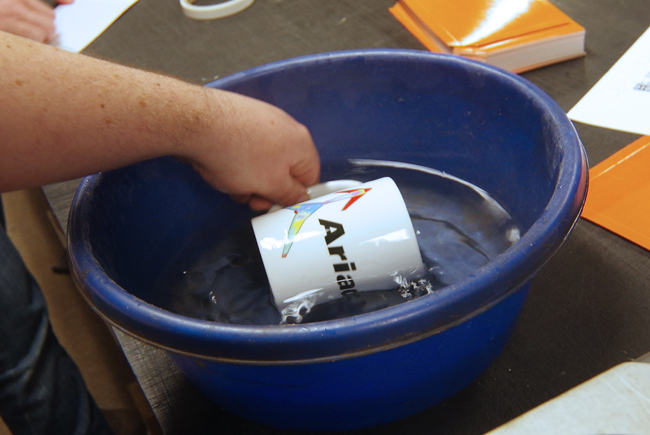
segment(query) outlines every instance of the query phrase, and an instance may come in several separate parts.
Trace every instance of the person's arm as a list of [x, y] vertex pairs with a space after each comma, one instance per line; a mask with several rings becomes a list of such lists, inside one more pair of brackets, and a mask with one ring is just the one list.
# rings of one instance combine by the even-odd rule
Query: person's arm
[[210, 184], [257, 209], [267, 208], [273, 202], [289, 205], [306, 199], [305, 187], [318, 182], [320, 168], [319, 159], [308, 130], [283, 111], [263, 102], [231, 93], [192, 85], [172, 78], [70, 53], [5, 33], [0, 32], [0, 192], [41, 185], [120, 167], [134, 162], [165, 155], [173, 155], [191, 163]]

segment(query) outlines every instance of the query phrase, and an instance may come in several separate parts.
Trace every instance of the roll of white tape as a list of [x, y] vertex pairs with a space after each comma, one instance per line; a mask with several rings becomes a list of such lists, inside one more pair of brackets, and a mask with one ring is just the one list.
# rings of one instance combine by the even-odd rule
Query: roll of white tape
[[198, 20], [210, 20], [225, 17], [236, 14], [250, 6], [255, 0], [231, 0], [213, 5], [199, 6], [192, 4], [195, 0], [180, 0], [180, 3], [186, 16]]

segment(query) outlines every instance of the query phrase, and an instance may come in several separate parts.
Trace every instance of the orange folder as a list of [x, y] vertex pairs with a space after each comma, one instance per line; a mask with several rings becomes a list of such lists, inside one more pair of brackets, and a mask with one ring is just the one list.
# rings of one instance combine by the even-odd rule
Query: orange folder
[[644, 136], [592, 168], [590, 172], [589, 190], [583, 212], [582, 217], [613, 232], [650, 251], [650, 136]]
[[507, 0], [400, 0], [388, 10], [430, 51], [456, 54], [499, 66], [514, 72], [520, 72], [584, 55], [584, 28], [569, 17], [547, 0], [524, 0], [514, 3]]

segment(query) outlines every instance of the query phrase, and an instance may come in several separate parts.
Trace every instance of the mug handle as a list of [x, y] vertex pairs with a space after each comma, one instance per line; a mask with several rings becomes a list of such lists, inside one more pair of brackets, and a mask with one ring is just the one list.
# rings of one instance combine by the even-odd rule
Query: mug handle
[[180, 0], [181, 6], [185, 15], [196, 20], [207, 20], [225, 17], [236, 14], [250, 6], [255, 0], [231, 0], [213, 5], [203, 6], [197, 6], [192, 4], [195, 0]]
[[[345, 179], [341, 180], [333, 180], [326, 182], [317, 184], [306, 189], [309, 195], [311, 200], [342, 190], [352, 188], [357, 186], [363, 184], [361, 181]], [[283, 206], [276, 204], [269, 209], [267, 213], [270, 213], [284, 208]]]

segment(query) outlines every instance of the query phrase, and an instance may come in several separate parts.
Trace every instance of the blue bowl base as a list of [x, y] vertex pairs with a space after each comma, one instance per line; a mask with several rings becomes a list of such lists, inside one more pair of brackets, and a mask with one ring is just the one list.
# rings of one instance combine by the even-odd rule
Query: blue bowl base
[[282, 429], [304, 431], [342, 431], [370, 427], [398, 420], [426, 409], [456, 393], [477, 378], [501, 352], [513, 330], [529, 289], [529, 283], [515, 293], [485, 312], [448, 330], [400, 347], [363, 356], [327, 362], [291, 365], [251, 365], [222, 363], [170, 353], [172, 359], [195, 385], [209, 398], [230, 412], [255, 422]]

